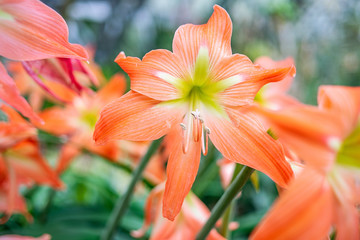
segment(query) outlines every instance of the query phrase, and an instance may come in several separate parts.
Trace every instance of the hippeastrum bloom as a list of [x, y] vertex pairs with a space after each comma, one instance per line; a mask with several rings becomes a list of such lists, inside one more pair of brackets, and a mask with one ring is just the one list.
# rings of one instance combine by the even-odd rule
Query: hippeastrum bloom
[[[133, 237], [139, 238], [145, 235], [151, 224], [153, 224], [153, 228], [150, 236], [150, 240], [165, 240], [188, 239], [195, 239], [196, 235], [201, 229], [201, 227], [205, 224], [206, 220], [210, 216], [210, 212], [206, 205], [191, 192], [186, 197], [182, 208], [179, 214], [174, 221], [170, 221], [162, 217], [161, 211], [162, 199], [164, 195], [164, 184], [158, 184], [150, 193], [147, 199], [145, 209], [145, 218], [144, 225], [138, 230], [130, 232]], [[211, 240], [225, 240], [225, 238], [218, 233], [214, 228], [206, 239]], [[232, 229], [237, 229], [237, 224], [232, 222], [229, 227]]]
[[336, 232], [336, 239], [360, 239], [359, 223], [360, 183], [360, 87], [322, 86], [319, 91], [318, 100], [319, 108], [308, 106], [297, 106], [279, 111], [260, 111], [271, 123], [282, 142], [294, 151], [305, 162], [305, 167], [275, 204], [252, 235], [252, 239], [325, 239], [332, 229]]
[[[139, 143], [125, 141], [111, 142], [101, 146], [95, 145], [92, 136], [96, 122], [101, 110], [105, 105], [113, 100], [122, 96], [126, 87], [126, 83], [124, 75], [120, 74], [115, 74], [106, 85], [105, 85], [95, 94], [83, 94], [79, 96], [74, 96], [69, 103], [62, 107], [57, 106], [48, 108], [39, 114], [44, 121], [44, 124], [37, 126], [41, 129], [58, 136], [67, 137], [66, 143], [62, 146], [56, 169], [58, 173], [64, 172], [75, 157], [81, 154], [84, 149], [94, 154], [99, 155], [113, 162], [118, 162], [121, 164], [128, 164], [132, 167], [134, 167], [146, 151], [148, 144], [143, 142]], [[149, 168], [145, 171], [146, 178], [155, 183], [159, 182], [159, 176], [163, 176], [158, 171], [161, 166], [159, 161], [151, 161]], [[58, 88], [57, 93], [60, 93]]]
[[82, 46], [68, 43], [68, 29], [65, 21], [59, 14], [38, 0], [20, 0], [16, 1], [10, 0], [0, 0], [0, 55], [13, 60], [27, 61], [54, 57], [75, 58], [85, 60], [88, 58], [86, 51]]
[[253, 64], [245, 55], [233, 54], [230, 45], [232, 29], [232, 23], [226, 11], [218, 6], [214, 6], [214, 13], [205, 25], [183, 25], [176, 31], [173, 42], [173, 52], [166, 50], [154, 50], [145, 55], [142, 60], [134, 57], [126, 57], [122, 51], [115, 60], [131, 78], [131, 91], [108, 105], [103, 109], [94, 133], [94, 139], [99, 145], [113, 139], [124, 139], [138, 141], [157, 139], [168, 133], [173, 134], [167, 168], [167, 178], [163, 203], [163, 215], [172, 221], [180, 210], [183, 201], [190, 190], [196, 176], [202, 151], [206, 155], [209, 137], [218, 150], [227, 158], [233, 161], [250, 166], [267, 174], [280, 185], [284, 186], [292, 175], [291, 169], [284, 159], [282, 146], [267, 134], [258, 120], [250, 113], [243, 114], [239, 110], [251, 104], [258, 90], [266, 83], [280, 80], [289, 74], [295, 74], [294, 66], [275, 69], [264, 69]]
[[61, 150], [61, 156], [57, 170], [58, 172], [62, 172], [67, 166], [73, 158], [81, 153], [82, 148], [86, 149], [91, 152], [102, 156], [115, 162], [120, 156], [120, 148], [118, 143], [114, 142], [102, 146], [98, 146], [93, 143], [92, 137], [92, 133], [94, 130], [96, 121], [100, 112], [101, 108], [111, 101], [123, 95], [126, 86], [126, 82], [124, 76], [120, 74], [116, 74], [112, 78], [107, 85], [106, 85], [95, 94], [83, 94], [79, 96], [74, 96], [70, 103], [69, 103], [64, 107], [55, 106], [47, 109], [39, 114], [44, 121], [44, 124], [37, 127], [58, 136], [67, 136], [68, 140]]
[[36, 129], [22, 118], [16, 111], [5, 105], [0, 108], [7, 115], [9, 122], [1, 122], [0, 127], [0, 179], [1, 210], [5, 210], [6, 217], [10, 216], [14, 210], [24, 213], [25, 204], [18, 194], [18, 186], [21, 184], [30, 184], [34, 183], [50, 185], [55, 188], [62, 188], [62, 184], [55, 173], [47, 163], [41, 154], [39, 144], [36, 137]]

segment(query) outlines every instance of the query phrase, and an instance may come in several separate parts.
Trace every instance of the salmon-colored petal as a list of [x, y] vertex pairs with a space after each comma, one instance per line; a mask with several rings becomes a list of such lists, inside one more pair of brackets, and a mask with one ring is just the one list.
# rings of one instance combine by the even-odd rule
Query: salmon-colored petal
[[358, 210], [355, 206], [355, 205], [349, 202], [344, 203], [346, 204], [341, 204], [340, 202], [336, 202], [336, 209], [334, 222], [336, 231], [336, 239], [341, 240], [355, 240], [360, 238], [360, 230], [359, 226], [360, 226], [359, 214]]
[[0, 240], [50, 240], [51, 238], [52, 237], [48, 234], [43, 234], [42, 236], [38, 237], [33, 237], [17, 235], [6, 235], [0, 236]]
[[7, 73], [5, 68], [1, 62], [0, 63], [0, 99], [3, 99], [2, 100], [16, 109], [35, 123], [40, 123], [43, 121], [34, 112], [30, 106], [27, 102], [20, 94], [13, 80]]
[[0, 22], [0, 31], [1, 35], [0, 42], [0, 55], [15, 60], [24, 61], [56, 57], [62, 57], [69, 58], [73, 57], [85, 60], [87, 60], [88, 56], [85, 50], [82, 46], [68, 43], [68, 29], [64, 20], [60, 15], [40, 1], [36, 0], [22, 0], [18, 1], [2, 0], [0, 4], [1, 21]]
[[96, 97], [102, 104], [106, 104], [115, 99], [122, 96], [124, 94], [126, 87], [126, 80], [123, 74], [116, 74], [112, 76], [110, 80], [103, 88], [98, 91]]
[[66, 170], [74, 158], [80, 154], [81, 152], [81, 150], [76, 146], [70, 143], [63, 145], [60, 151], [60, 155], [57, 163], [56, 170], [57, 174], [60, 174]]
[[161, 105], [159, 101], [147, 97], [134, 91], [130, 91], [122, 97], [105, 106], [102, 111], [100, 118], [96, 124], [94, 134], [94, 140], [99, 144], [103, 144], [111, 140], [120, 139], [136, 141], [144, 141], [157, 139], [169, 132], [171, 127], [175, 124], [180, 122], [180, 118], [183, 114], [181, 109], [172, 108], [166, 105]]
[[[231, 71], [233, 75], [238, 74], [238, 76], [245, 80], [233, 85], [222, 92], [219, 97], [223, 104], [233, 106], [240, 106], [245, 104], [243, 103], [251, 103], [254, 99], [257, 92], [266, 84], [272, 82], [276, 82], [281, 80], [285, 78], [288, 74], [293, 75], [295, 74], [295, 69], [293, 66], [285, 68], [269, 69], [263, 69], [255, 65], [252, 69], [248, 68], [242, 72], [241, 69], [237, 69], [235, 68], [233, 72]], [[238, 55], [234, 55], [233, 54], [234, 58]], [[243, 102], [245, 98], [247, 101]]]
[[19, 194], [18, 187], [18, 182], [16, 181], [16, 177], [14, 176], [10, 181], [10, 177], [8, 177], [0, 182], [0, 213], [4, 213], [8, 216], [4, 216], [4, 218], [0, 218], [0, 222], [3, 220], [7, 220], [14, 212], [25, 214], [25, 215], [30, 217], [29, 213], [28, 215], [25, 199]]
[[281, 240], [294, 239], [325, 239], [329, 232], [332, 222], [334, 211], [334, 206], [331, 189], [325, 177], [315, 170], [307, 169], [289, 186], [288, 190], [283, 193], [251, 235], [250, 239], [256, 240], [265, 239], [276, 239]]
[[6, 105], [1, 105], [0, 110], [4, 112], [7, 116], [8, 122], [0, 122], [0, 151], [3, 151], [13, 146], [19, 142], [23, 140], [31, 137], [35, 137], [37, 133], [36, 129], [33, 127], [18, 114], [15, 110], [10, 107]]
[[131, 82], [131, 89], [154, 99], [163, 101], [175, 99], [179, 97], [178, 89], [170, 82], [177, 81], [173, 79], [179, 79], [185, 77], [182, 70], [184, 68], [178, 58], [170, 51], [160, 49], [162, 50], [153, 50], [145, 55], [142, 61], [132, 57], [125, 57], [125, 55], [122, 51], [115, 60], [124, 71], [129, 74]]
[[167, 179], [165, 189], [163, 204], [163, 216], [173, 221], [181, 209], [184, 199], [189, 192], [195, 179], [199, 166], [201, 154], [201, 141], [195, 142], [193, 138], [190, 138], [189, 148], [186, 153], [183, 152], [182, 141], [182, 130], [180, 126], [175, 126], [175, 127], [170, 134], [171, 142], [168, 143], [171, 150], [167, 167]]
[[339, 118], [343, 120], [344, 129], [343, 132], [345, 137], [355, 128], [358, 123], [359, 116], [360, 112], [360, 87], [334, 86], [322, 86], [319, 88], [318, 99], [319, 107], [322, 109], [334, 110], [333, 111], [337, 112]]
[[[262, 107], [273, 110], [279, 110], [283, 108], [290, 107], [298, 105], [301, 105], [302, 103], [293, 97], [289, 95], [285, 94], [279, 94], [273, 94], [269, 95], [265, 94], [259, 98], [263, 98], [258, 101]], [[264, 86], [265, 87], [268, 85]]]
[[194, 65], [199, 52], [200, 46], [205, 46], [209, 49], [210, 65], [211, 66], [215, 65], [223, 56], [231, 55], [231, 45], [232, 23], [228, 14], [224, 9], [217, 5], [215, 5], [213, 14], [212, 15], [206, 24], [198, 25], [187, 24], [179, 27], [175, 34], [173, 42], [173, 53], [178, 56], [186, 67], [187, 69], [191, 69]]
[[37, 133], [35, 128], [31, 128], [26, 124], [0, 122], [0, 152], [4, 151], [9, 148], [15, 145], [19, 142], [30, 137], [35, 137]]
[[205, 117], [205, 123], [210, 129], [210, 139], [216, 147], [223, 155], [226, 158], [235, 162], [249, 166], [258, 170], [266, 174], [281, 186], [286, 187], [288, 182], [292, 178], [293, 173], [289, 164], [285, 159], [282, 145], [268, 134], [259, 121], [253, 115], [247, 114], [242, 114], [228, 108], [228, 112], [232, 121], [211, 116]]
[[333, 163], [336, 146], [341, 139], [343, 132], [342, 122], [337, 113], [321, 110], [313, 106], [301, 105], [277, 111], [271, 111], [260, 108], [256, 108], [255, 110], [262, 114], [270, 124], [275, 134], [279, 136], [281, 141], [298, 155], [305, 162], [314, 166], [321, 167], [329, 166]]
[[[151, 191], [146, 201], [145, 208], [145, 217], [143, 226], [138, 230], [134, 231], [131, 232], [131, 235], [136, 238], [139, 238], [145, 235], [146, 231], [149, 229], [150, 225], [154, 223], [159, 216], [160, 218], [161, 203], [164, 191], [164, 184], [159, 184]], [[155, 234], [156, 236], [156, 231], [154, 232], [153, 230], [152, 234], [152, 238]]]
[[43, 125], [39, 125], [38, 128], [58, 136], [67, 135], [69, 135], [75, 133], [76, 129], [70, 124], [69, 119], [69, 114], [65, 109], [58, 107], [53, 107], [45, 110], [38, 115], [44, 120], [44, 124]]
[[[57, 100], [61, 101], [64, 95], [63, 90], [65, 88], [75, 93], [79, 94], [83, 91], [86, 91], [91, 94], [91, 90], [82, 85], [86, 83], [80, 83], [75, 76], [75, 70], [73, 64], [77, 64], [78, 60], [74, 59], [60, 58], [49, 58], [51, 59], [46, 59], [31, 61], [26, 61], [22, 62], [23, 67], [27, 73], [40, 87]], [[54, 82], [63, 85], [62, 89], [51, 88], [52, 85], [48, 84]], [[70, 102], [72, 99], [65, 99], [64, 98], [65, 102]], [[58, 96], [58, 91], [59, 93], [60, 96]]]
[[41, 154], [37, 140], [31, 140], [29, 139], [18, 144], [10, 149], [6, 153], [5, 158], [16, 172], [16, 176], [29, 179], [37, 183], [42, 184], [47, 184], [59, 189], [63, 188], [63, 184], [53, 169], [48, 165], [46, 161]]
[[[277, 61], [275, 61], [268, 57], [263, 56], [256, 59], [254, 63], [257, 64], [266, 69], [270, 69], [279, 68], [289, 67], [295, 65], [293, 58], [289, 57], [283, 60]], [[272, 95], [278, 93], [285, 93], [290, 88], [294, 76], [293, 75], [289, 75], [282, 80], [281, 81], [268, 84], [266, 86], [265, 94], [268, 95]]]

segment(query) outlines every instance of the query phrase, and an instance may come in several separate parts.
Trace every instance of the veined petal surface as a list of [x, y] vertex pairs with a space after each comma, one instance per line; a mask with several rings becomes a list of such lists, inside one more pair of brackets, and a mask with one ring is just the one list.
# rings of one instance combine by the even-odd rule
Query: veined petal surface
[[55, 57], [76, 58], [84, 60], [88, 59], [87, 53], [82, 46], [68, 43], [68, 28], [63, 18], [56, 12], [38, 0], [19, 0], [15, 1], [9, 0], [0, 0], [0, 29], [1, 36], [0, 41], [0, 55], [13, 60], [27, 61]]

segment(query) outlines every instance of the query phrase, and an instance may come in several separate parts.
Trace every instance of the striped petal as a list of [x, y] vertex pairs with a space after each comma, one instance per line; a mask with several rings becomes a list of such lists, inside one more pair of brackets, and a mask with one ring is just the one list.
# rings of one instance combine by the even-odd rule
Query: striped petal
[[36, 0], [21, 0], [17, 1], [7, 0], [0, 0], [0, 31], [1, 35], [0, 42], [0, 55], [13, 60], [25, 61], [56, 57], [75, 58], [87, 60], [88, 56], [84, 48], [79, 45], [68, 43], [68, 29], [64, 20], [60, 15], [40, 1]]
[[337, 112], [339, 118], [341, 118], [343, 122], [343, 133], [345, 137], [355, 128], [358, 123], [360, 112], [360, 87], [333, 86], [322, 86], [319, 88], [318, 99], [319, 107], [322, 109], [326, 109], [331, 110]]
[[285, 159], [283, 149], [280, 143], [272, 138], [266, 131], [258, 120], [253, 115], [241, 114], [229, 109], [228, 112], [232, 121], [226, 119], [218, 118], [214, 116], [209, 116], [205, 118], [205, 124], [211, 129], [210, 138], [211, 140], [218, 150], [222, 153], [224, 157], [235, 162], [252, 167], [266, 174], [278, 184], [283, 187], [287, 186], [288, 181], [292, 178], [293, 173], [289, 164]]
[[235, 79], [238, 78], [237, 82], [233, 85], [228, 88], [219, 95], [220, 99], [223, 104], [233, 106], [240, 106], [245, 104], [243, 103], [251, 103], [254, 99], [257, 92], [266, 84], [272, 82], [277, 82], [283, 79], [289, 75], [295, 75], [295, 67], [292, 66], [284, 68], [264, 69], [258, 66], [252, 65], [252, 66], [248, 63], [244, 64], [244, 57], [235, 54], [229, 58], [224, 61], [223, 65], [218, 66], [219, 72], [225, 72], [220, 75], [222, 79], [229, 79], [230, 77]]
[[193, 138], [190, 139], [189, 148], [185, 154], [183, 151], [182, 143], [183, 139], [181, 126], [177, 126], [167, 137], [172, 140], [168, 142], [170, 149], [170, 154], [167, 167], [167, 178], [163, 202], [163, 216], [173, 221], [181, 209], [184, 200], [191, 188], [196, 176], [200, 162], [201, 152], [201, 141], [194, 142]]
[[94, 134], [94, 140], [99, 144], [103, 144], [111, 140], [120, 139], [136, 141], [144, 141], [157, 139], [169, 132], [171, 127], [176, 123], [180, 123], [180, 119], [183, 115], [182, 109], [173, 108], [166, 105], [161, 105], [159, 101], [147, 97], [134, 91], [130, 91], [122, 97], [110, 103], [103, 108], [100, 118], [96, 124]]
[[43, 121], [34, 112], [30, 106], [27, 102], [20, 94], [13, 80], [7, 73], [5, 68], [0, 61], [0, 99], [2, 100], [13, 107], [25, 116], [35, 123], [40, 123]]
[[186, 67], [186, 68], [191, 69], [194, 65], [201, 46], [205, 46], [209, 49], [210, 65], [211, 66], [215, 65], [222, 57], [231, 55], [231, 45], [232, 23], [228, 14], [224, 9], [217, 5], [215, 5], [213, 14], [212, 15], [206, 24], [198, 25], [187, 24], [178, 28], [175, 34], [173, 42], [173, 53], [178, 56]]
[[333, 207], [332, 192], [330, 187], [325, 177], [315, 170], [309, 169], [305, 169], [301, 175], [289, 186], [288, 190], [283, 193], [252, 234], [250, 238], [254, 240], [267, 239], [276, 239], [280, 240], [293, 239], [325, 239], [329, 232], [332, 222], [334, 211]]
[[304, 105], [297, 105], [299, 106], [291, 107], [277, 111], [272, 111], [256, 108], [256, 111], [263, 115], [270, 124], [275, 133], [279, 136], [283, 144], [287, 145], [292, 150], [304, 161], [308, 164], [322, 168], [331, 165], [334, 159], [334, 152], [337, 146], [333, 146], [338, 144], [343, 134], [343, 129], [341, 119], [339, 119], [338, 113], [320, 110], [316, 107]]

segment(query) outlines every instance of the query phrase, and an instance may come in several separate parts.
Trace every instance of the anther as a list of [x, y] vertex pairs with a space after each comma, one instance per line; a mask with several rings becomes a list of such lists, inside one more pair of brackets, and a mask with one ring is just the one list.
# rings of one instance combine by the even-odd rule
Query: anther
[[181, 128], [184, 130], [186, 130], [186, 127], [184, 123], [180, 123]]
[[207, 127], [205, 127], [205, 130], [208, 135], [210, 135], [211, 132], [209, 128]]
[[201, 144], [203, 155], [206, 156], [208, 152], [208, 136], [210, 133], [210, 129], [207, 127], [203, 125], [203, 130], [202, 128], [203, 133], [201, 137]]

